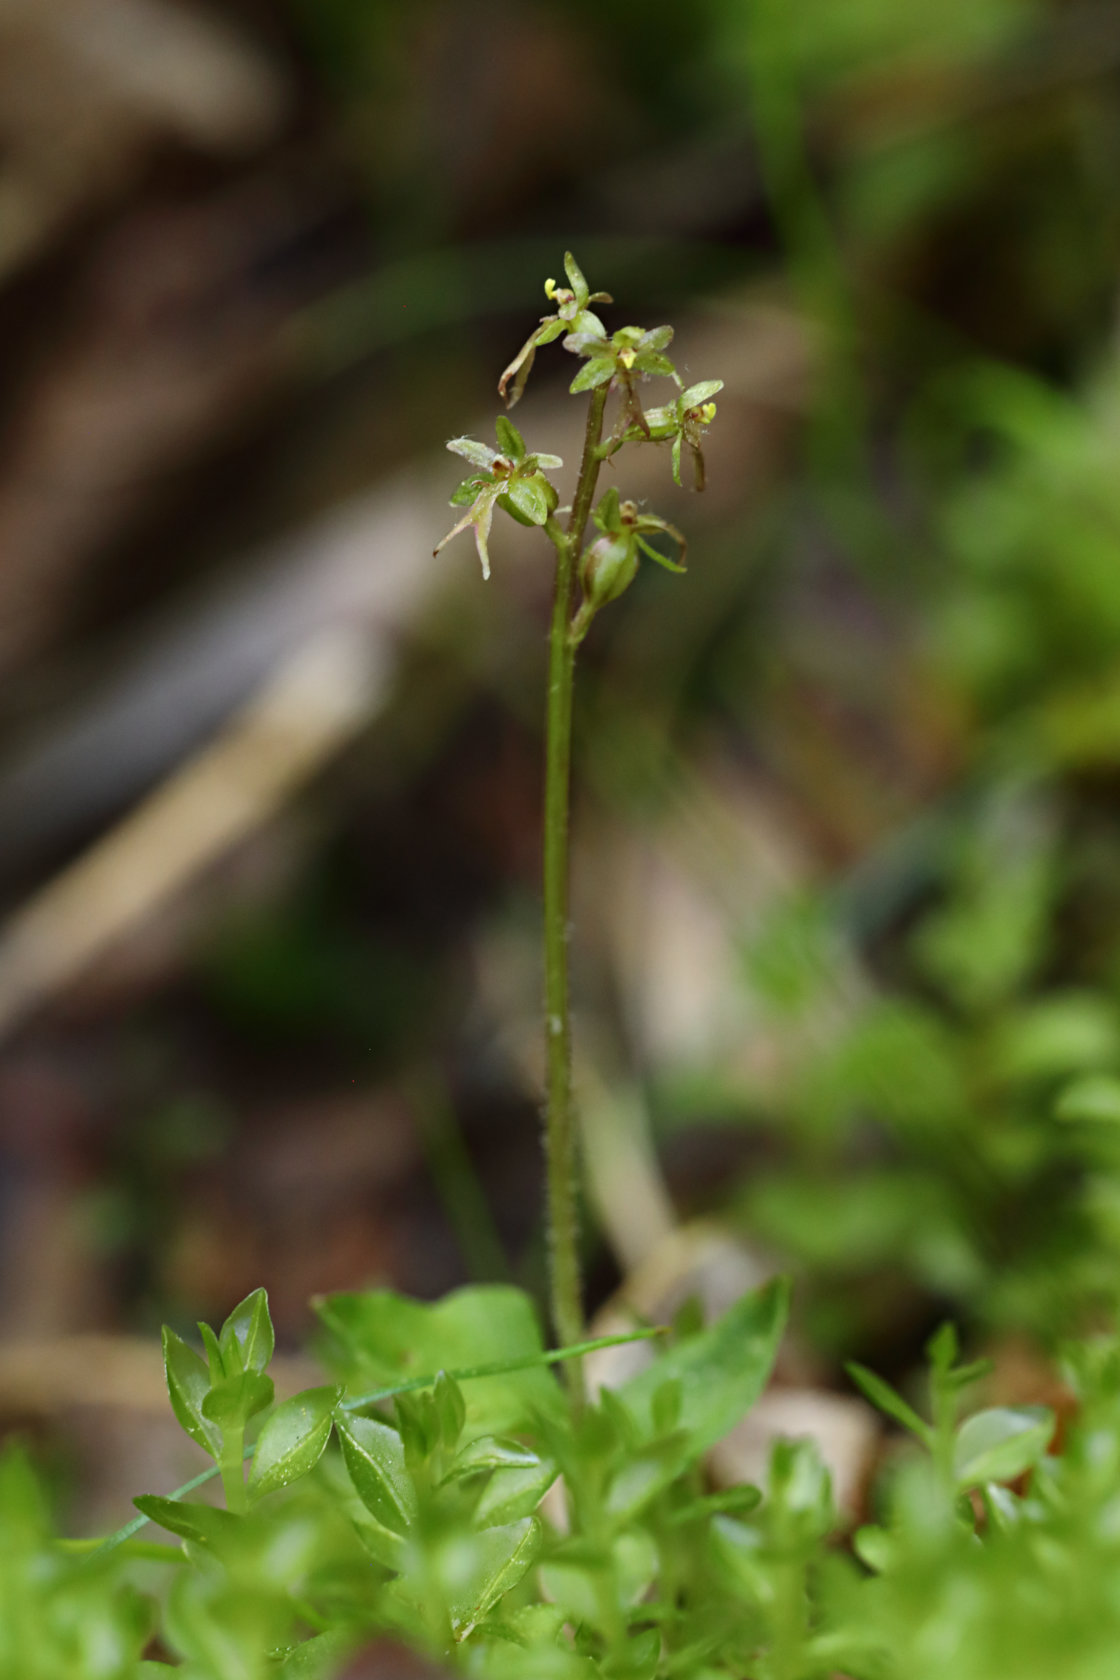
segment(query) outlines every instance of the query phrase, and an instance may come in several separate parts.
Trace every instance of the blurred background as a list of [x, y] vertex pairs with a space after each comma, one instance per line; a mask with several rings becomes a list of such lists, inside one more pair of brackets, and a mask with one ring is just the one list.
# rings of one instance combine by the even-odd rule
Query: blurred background
[[[96, 1520], [118, 1520], [123, 1495], [171, 1477], [155, 1332], [217, 1317], [262, 1282], [291, 1358], [309, 1332], [314, 1294], [378, 1281], [428, 1298], [469, 1279], [512, 1279], [543, 1297], [538, 1088], [540, 762], [550, 551], [532, 531], [499, 529], [485, 588], [468, 537], [432, 558], [458, 474], [443, 439], [491, 433], [497, 375], [534, 323], [567, 246], [616, 302], [607, 325], [672, 321], [686, 378], [724, 377], [703, 498], [673, 487], [665, 451], [623, 455], [617, 479], [690, 534], [688, 578], [648, 569], [587, 642], [577, 702], [574, 967], [586, 1158], [589, 1309], [662, 1314], [694, 1292], [715, 1305], [780, 1266], [798, 1279], [786, 1391], [829, 1396], [847, 1356], [903, 1377], [946, 1315], [990, 1351], [1018, 1399], [1039, 1397], [1056, 1338], [1112, 1315], [1120, 1276], [1120, 1153], [1113, 1121], [1061, 1110], [1069, 1080], [1120, 1069], [1120, 8], [1108, 0], [801, 0], [410, 0], [3, 0], [0, 37], [0, 1429], [30, 1429]], [[560, 349], [543, 352], [517, 417], [531, 444], [575, 460], [583, 417]]]

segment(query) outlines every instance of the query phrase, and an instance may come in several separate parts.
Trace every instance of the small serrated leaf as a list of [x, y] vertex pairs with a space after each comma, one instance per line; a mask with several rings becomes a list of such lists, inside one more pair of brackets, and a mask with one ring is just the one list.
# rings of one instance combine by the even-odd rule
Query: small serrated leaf
[[255, 1501], [308, 1473], [318, 1461], [330, 1436], [335, 1409], [341, 1397], [342, 1390], [332, 1386], [309, 1389], [282, 1403], [267, 1419], [256, 1445], [248, 1485], [249, 1498]]
[[213, 1458], [217, 1459], [221, 1446], [220, 1432], [203, 1415], [202, 1404], [210, 1388], [209, 1372], [203, 1360], [172, 1330], [165, 1325], [162, 1335], [164, 1366], [169, 1396], [174, 1413], [183, 1430]]

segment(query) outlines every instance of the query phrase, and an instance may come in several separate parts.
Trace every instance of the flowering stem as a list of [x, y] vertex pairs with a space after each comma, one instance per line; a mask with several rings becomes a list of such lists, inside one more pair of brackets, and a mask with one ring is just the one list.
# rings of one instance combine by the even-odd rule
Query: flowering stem
[[[549, 532], [558, 553], [550, 637], [544, 825], [543, 897], [544, 901], [546, 1084], [546, 1156], [551, 1308], [555, 1332], [561, 1347], [578, 1341], [583, 1330], [578, 1232], [576, 1136], [571, 1087], [571, 1035], [568, 958], [570, 753], [575, 644], [570, 631], [575, 574], [601, 463], [597, 453], [601, 437], [607, 391], [605, 385], [592, 392], [577, 488], [566, 533], [551, 521]], [[582, 1395], [582, 1377], [579, 1360], [570, 1360], [566, 1368], [573, 1396]]]

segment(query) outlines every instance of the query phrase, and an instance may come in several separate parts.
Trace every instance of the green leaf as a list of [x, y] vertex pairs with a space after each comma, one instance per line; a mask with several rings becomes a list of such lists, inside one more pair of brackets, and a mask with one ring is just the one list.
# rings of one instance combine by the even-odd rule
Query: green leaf
[[227, 1372], [225, 1363], [217, 1337], [209, 1324], [199, 1321], [198, 1327], [206, 1352], [211, 1385], [215, 1385], [224, 1380], [226, 1376], [233, 1373]]
[[446, 1549], [454, 1566], [443, 1570], [446, 1596], [457, 1639], [462, 1639], [523, 1576], [533, 1561], [539, 1547], [540, 1529], [536, 1519], [528, 1517], [512, 1524], [480, 1530], [470, 1537], [469, 1543], [459, 1537]]
[[865, 1396], [875, 1407], [913, 1433], [928, 1446], [934, 1437], [931, 1426], [922, 1419], [892, 1387], [874, 1373], [855, 1362], [848, 1362], [845, 1366], [848, 1375]]
[[957, 1433], [954, 1451], [954, 1475], [960, 1492], [985, 1482], [1010, 1482], [1039, 1462], [1046, 1451], [1054, 1432], [1055, 1418], [1050, 1408], [1041, 1406], [1012, 1408], [995, 1408], [983, 1411], [966, 1420]]
[[348, 1626], [322, 1633], [302, 1642], [288, 1653], [275, 1671], [276, 1680], [327, 1680], [338, 1672], [340, 1663], [351, 1654], [357, 1644], [361, 1642], [361, 1636]]
[[936, 1374], [943, 1376], [950, 1371], [958, 1359], [960, 1350], [959, 1337], [955, 1326], [950, 1320], [939, 1327], [927, 1341], [926, 1352]]
[[232, 1375], [239, 1370], [260, 1373], [267, 1368], [275, 1350], [275, 1337], [265, 1289], [259, 1288], [249, 1294], [227, 1317], [220, 1334], [220, 1345], [227, 1372]]
[[569, 387], [570, 394], [576, 394], [596, 388], [606, 383], [615, 375], [615, 360], [611, 357], [595, 356], [585, 363], [573, 379]]
[[687, 566], [670, 559], [659, 551], [639, 534], [636, 539], [639, 546], [645, 554], [665, 569], [681, 575], [687, 571]]
[[477, 497], [481, 488], [492, 481], [476, 475], [461, 481], [449, 499], [450, 505], [455, 506], [469, 506], [473, 504]]
[[721, 1514], [741, 1517], [756, 1509], [762, 1501], [762, 1492], [751, 1484], [742, 1484], [737, 1486], [692, 1500], [672, 1512], [668, 1519], [670, 1526], [679, 1526], [695, 1521], [707, 1521], [710, 1517]]
[[507, 498], [522, 516], [535, 526], [541, 526], [546, 522], [549, 512], [548, 503], [542, 484], [530, 478], [515, 478], [510, 480], [506, 493]]
[[465, 437], [458, 437], [448, 441], [445, 447], [481, 469], [489, 471], [497, 457], [497, 452], [481, 442]]
[[1113, 1125], [1120, 1123], [1120, 1079], [1101, 1074], [1084, 1076], [1066, 1088], [1058, 1100], [1055, 1110], [1057, 1119], [1066, 1123], [1083, 1123]]
[[563, 461], [561, 457], [547, 452], [536, 452], [532, 458], [540, 469], [554, 470], [563, 467]]
[[644, 332], [639, 339], [637, 347], [641, 352], [654, 352], [664, 350], [672, 340], [674, 335], [674, 329], [669, 325], [663, 325]]
[[364, 1512], [360, 1515], [352, 1515], [352, 1521], [359, 1540], [371, 1557], [388, 1569], [399, 1572], [407, 1569], [410, 1552], [410, 1543], [402, 1536], [376, 1520], [371, 1514]]
[[358, 1417], [338, 1416], [336, 1427], [347, 1469], [360, 1499], [380, 1525], [396, 1533], [405, 1533], [415, 1519], [418, 1510], [415, 1490], [407, 1467], [403, 1443], [397, 1431], [381, 1421]]
[[164, 1366], [169, 1395], [174, 1414], [184, 1431], [213, 1458], [218, 1458], [221, 1445], [220, 1433], [205, 1417], [201, 1407], [210, 1387], [209, 1373], [201, 1358], [169, 1327], [164, 1326], [162, 1336]]
[[442, 1442], [447, 1449], [454, 1447], [462, 1431], [465, 1421], [465, 1406], [459, 1385], [442, 1370], [433, 1388], [432, 1395], [439, 1421]]
[[133, 1503], [146, 1517], [168, 1531], [188, 1541], [210, 1546], [229, 1536], [242, 1520], [226, 1510], [197, 1502], [186, 1502], [153, 1495], [135, 1497]]
[[267, 1419], [256, 1445], [248, 1485], [249, 1498], [255, 1501], [308, 1473], [318, 1461], [329, 1439], [335, 1409], [341, 1396], [338, 1388], [331, 1386], [307, 1390], [282, 1403]]
[[671, 360], [660, 353], [652, 352], [640, 352], [635, 359], [634, 366], [638, 371], [652, 375], [668, 376], [675, 374], [675, 366]]
[[606, 534], [614, 534], [621, 529], [620, 503], [619, 492], [615, 486], [611, 486], [600, 499], [592, 515], [593, 523]]
[[576, 303], [582, 308], [587, 302], [590, 294], [590, 289], [583, 274], [572, 253], [569, 251], [564, 254], [564, 266], [571, 290], [574, 294]]
[[444, 1480], [449, 1480], [486, 1471], [510, 1468], [522, 1469], [536, 1467], [541, 1461], [539, 1455], [518, 1441], [491, 1436], [483, 1436], [470, 1441], [457, 1455]]
[[617, 1391], [648, 1437], [654, 1433], [653, 1398], [667, 1381], [679, 1381], [681, 1397], [680, 1426], [689, 1438], [688, 1459], [694, 1460], [729, 1432], [756, 1401], [770, 1375], [788, 1313], [789, 1287], [786, 1279], [776, 1279], [758, 1291], [746, 1295], [708, 1329], [671, 1350]]
[[202, 1415], [226, 1431], [232, 1426], [242, 1425], [259, 1412], [271, 1405], [274, 1398], [274, 1386], [271, 1378], [254, 1371], [246, 1371], [237, 1376], [223, 1379], [213, 1386], [202, 1402]]
[[522, 462], [527, 451], [524, 440], [517, 427], [504, 415], [500, 415], [495, 422], [496, 433], [501, 454], [516, 464]]
[[560, 1390], [550, 1371], [543, 1366], [543, 1346], [533, 1304], [525, 1293], [506, 1285], [485, 1285], [456, 1290], [434, 1304], [421, 1303], [385, 1290], [331, 1296], [317, 1308], [322, 1319], [339, 1343], [334, 1361], [351, 1391], [361, 1393], [429, 1373], [526, 1358], [535, 1362], [530, 1368], [471, 1380], [463, 1385], [467, 1434], [508, 1434], [530, 1425], [537, 1411], [554, 1416], [564, 1411]]
[[700, 406], [711, 400], [716, 394], [724, 388], [724, 381], [718, 379], [699, 382], [686, 388], [679, 399], [679, 403], [686, 409]]
[[484, 1528], [506, 1524], [529, 1515], [534, 1511], [558, 1475], [558, 1467], [549, 1459], [536, 1459], [532, 1466], [511, 1466], [496, 1469], [483, 1490], [474, 1511], [475, 1527]]

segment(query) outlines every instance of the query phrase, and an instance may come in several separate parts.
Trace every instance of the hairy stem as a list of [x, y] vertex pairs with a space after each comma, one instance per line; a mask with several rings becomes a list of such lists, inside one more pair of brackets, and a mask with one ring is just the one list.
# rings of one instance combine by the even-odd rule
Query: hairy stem
[[[552, 1318], [560, 1346], [579, 1341], [582, 1326], [577, 1190], [576, 1132], [571, 1091], [571, 1035], [568, 961], [570, 748], [575, 647], [570, 632], [576, 569], [601, 463], [597, 455], [602, 432], [607, 387], [600, 387], [592, 393], [578, 482], [567, 531], [550, 530], [558, 554], [551, 630], [548, 689], [543, 872], [545, 971], [547, 1198]], [[568, 1380], [574, 1397], [582, 1393], [582, 1376], [578, 1360], [568, 1362]]]

